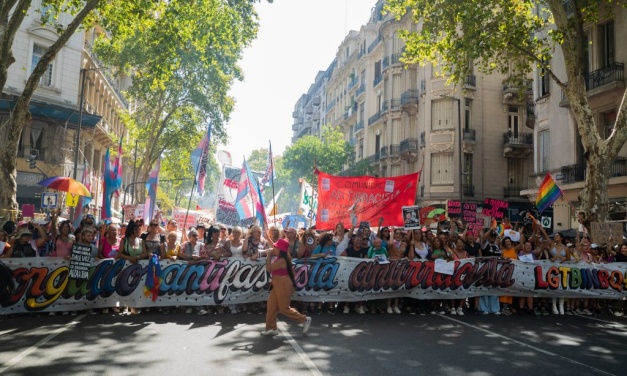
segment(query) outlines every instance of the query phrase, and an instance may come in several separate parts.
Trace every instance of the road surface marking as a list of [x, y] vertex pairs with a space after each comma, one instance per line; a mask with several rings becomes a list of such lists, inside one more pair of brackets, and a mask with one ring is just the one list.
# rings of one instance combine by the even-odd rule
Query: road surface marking
[[16, 356], [0, 367], [0, 374], [4, 373], [7, 370], [48, 342], [54, 338], [58, 335], [75, 325], [83, 318], [87, 315], [85, 314], [81, 314], [65, 325], [54, 331], [46, 337], [34, 345], [26, 349]]
[[284, 323], [282, 322], [278, 322], [278, 328], [281, 334], [286, 337], [288, 342], [296, 352], [309, 370], [312, 375], [318, 376], [322, 376], [322, 373], [320, 371], [302, 348], [291, 335], [288, 331]]
[[543, 354], [551, 356], [560, 358], [567, 361], [587, 368], [598, 373], [612, 376], [616, 376], [616, 375], [597, 368], [592, 366], [560, 355], [534, 346], [512, 338], [506, 336], [502, 334], [485, 329], [478, 326], [472, 325], [445, 315], [438, 315], [443, 318], [488, 334], [502, 338], [517, 344]]

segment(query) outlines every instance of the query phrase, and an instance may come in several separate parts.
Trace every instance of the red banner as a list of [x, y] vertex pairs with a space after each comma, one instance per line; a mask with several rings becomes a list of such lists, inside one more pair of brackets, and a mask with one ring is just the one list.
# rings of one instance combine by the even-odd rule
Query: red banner
[[[358, 223], [365, 221], [370, 222], [372, 226], [377, 226], [379, 218], [383, 217], [383, 225], [388, 226], [403, 226], [402, 206], [414, 206], [417, 186], [421, 172], [393, 177], [377, 178], [367, 176], [347, 177], [330, 175], [320, 171], [316, 171], [318, 176], [318, 205], [316, 219], [316, 229], [333, 229], [340, 222], [348, 229], [353, 222]], [[356, 215], [356, 220], [351, 220], [352, 214]]]

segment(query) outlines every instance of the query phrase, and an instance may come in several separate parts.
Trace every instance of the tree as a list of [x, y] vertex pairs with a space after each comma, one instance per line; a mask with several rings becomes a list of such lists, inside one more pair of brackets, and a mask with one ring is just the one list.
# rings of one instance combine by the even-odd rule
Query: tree
[[298, 182], [300, 178], [303, 178], [311, 184], [315, 183], [314, 164], [319, 170], [330, 173], [336, 174], [343, 170], [343, 166], [350, 163], [353, 150], [349, 143], [345, 141], [342, 131], [338, 126], [334, 128], [328, 125], [322, 127], [320, 138], [310, 135], [305, 136], [299, 139], [284, 152], [282, 161], [287, 180], [293, 183]]
[[[623, 95], [612, 134], [606, 139], [601, 135], [586, 95], [586, 70], [588, 43], [583, 26], [597, 21], [600, 14], [614, 11], [613, 7], [627, 6], [608, 1], [584, 0], [502, 0], [449, 1], [445, 0], [389, 0], [385, 8], [399, 18], [411, 11], [413, 21], [420, 26], [418, 31], [403, 31], [402, 36], [407, 40], [403, 59], [405, 63], [440, 64], [443, 72], [447, 72], [451, 83], [461, 83], [470, 71], [470, 60], [475, 63], [480, 72], [487, 74], [497, 72], [510, 75], [513, 79], [520, 82], [536, 67], [550, 77], [566, 94], [584, 147], [587, 173], [584, 188], [579, 197], [581, 208], [591, 221], [604, 221], [607, 216], [607, 197], [610, 166], [627, 139], [627, 91]], [[565, 80], [559, 78], [552, 64], [552, 56], [560, 51], [564, 59]]]
[[248, 166], [252, 170], [260, 172], [265, 172], [267, 166], [268, 150], [267, 148], [261, 148], [252, 151], [250, 155], [247, 159]]
[[[16, 198], [17, 185], [16, 161], [20, 136], [24, 127], [30, 119], [29, 104], [41, 78], [57, 54], [75, 32], [82, 26], [87, 26], [93, 22], [92, 12], [102, 0], [74, 1], [52, 0], [45, 0], [41, 5], [47, 5], [47, 11], [42, 16], [43, 25], [53, 25], [59, 38], [50, 46], [34, 68], [26, 82], [23, 91], [17, 99], [14, 110], [10, 114], [8, 122], [0, 127], [0, 138], [2, 145], [0, 149], [0, 169], [4, 172], [0, 176], [0, 208], [7, 209], [18, 209]], [[9, 67], [16, 61], [13, 55], [13, 44], [15, 36], [21, 25], [31, 5], [31, 0], [4, 0], [0, 5], [0, 93], [2, 93], [7, 80]], [[57, 17], [62, 14], [68, 14], [73, 16], [72, 20], [66, 25], [59, 22]]]
[[99, 39], [93, 47], [104, 62], [117, 68], [120, 73], [133, 73], [133, 84], [127, 94], [136, 103], [140, 104], [139, 109], [125, 120], [133, 136], [139, 141], [138, 180], [144, 180], [157, 159], [171, 157], [180, 162], [178, 170], [187, 171], [189, 163], [179, 157], [182, 150], [194, 148], [210, 123], [212, 143], [225, 142], [227, 137], [223, 125], [228, 119], [234, 105], [234, 99], [227, 94], [234, 80], [244, 78], [237, 64], [245, 47], [256, 37], [258, 26], [256, 13], [253, 6], [257, 0], [224, 1], [220, 0], [196, 0], [192, 7], [187, 0], [159, 1], [154, 13], [136, 13], [135, 21], [129, 24], [127, 15], [118, 13], [107, 18], [104, 26], [109, 32], [106, 38]]

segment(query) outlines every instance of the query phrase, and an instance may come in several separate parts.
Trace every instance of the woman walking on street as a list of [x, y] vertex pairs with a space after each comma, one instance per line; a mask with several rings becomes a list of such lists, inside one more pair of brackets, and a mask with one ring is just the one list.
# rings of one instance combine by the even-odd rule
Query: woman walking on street
[[271, 273], [272, 279], [272, 288], [267, 303], [266, 330], [260, 334], [267, 336], [273, 336], [278, 334], [277, 323], [277, 317], [279, 313], [296, 322], [303, 324], [303, 334], [307, 333], [311, 324], [311, 318], [300, 313], [290, 306], [291, 296], [293, 294], [296, 284], [294, 278], [292, 263], [288, 255], [289, 242], [285, 239], [279, 239], [268, 253], [266, 260], [266, 270]]

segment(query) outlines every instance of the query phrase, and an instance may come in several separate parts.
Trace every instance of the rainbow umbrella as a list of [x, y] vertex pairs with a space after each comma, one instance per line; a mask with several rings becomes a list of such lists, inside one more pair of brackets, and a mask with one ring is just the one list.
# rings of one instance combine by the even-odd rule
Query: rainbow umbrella
[[60, 176], [48, 178], [39, 182], [38, 181], [38, 185], [52, 189], [65, 192], [87, 197], [91, 197], [91, 194], [87, 187], [78, 181], [68, 177]]

